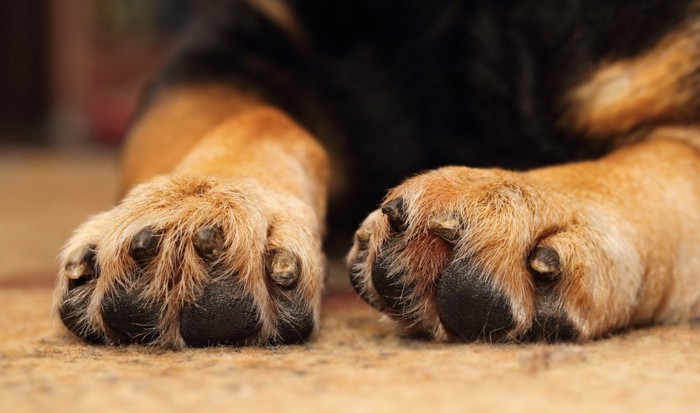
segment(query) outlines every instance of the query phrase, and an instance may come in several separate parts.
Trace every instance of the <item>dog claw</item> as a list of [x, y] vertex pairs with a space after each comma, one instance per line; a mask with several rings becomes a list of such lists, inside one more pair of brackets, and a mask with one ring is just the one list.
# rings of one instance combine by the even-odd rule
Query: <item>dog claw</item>
[[224, 244], [224, 236], [222, 230], [219, 228], [211, 226], [205, 226], [200, 229], [194, 234], [193, 243], [196, 250], [203, 258], [209, 259], [213, 259], [218, 256], [222, 252]]
[[399, 197], [391, 201], [384, 205], [381, 209], [382, 213], [387, 216], [390, 226], [394, 232], [398, 232], [406, 230], [406, 222], [405, 207], [403, 198]]
[[552, 281], [558, 279], [562, 271], [559, 255], [552, 248], [546, 247], [537, 247], [531, 254], [528, 262], [530, 267], [535, 273], [539, 277], [546, 281]]
[[453, 243], [457, 241], [459, 237], [459, 222], [452, 218], [448, 218], [444, 217], [442, 218], [434, 218], [429, 221], [428, 226], [429, 230], [444, 240], [448, 242]]
[[269, 263], [269, 268], [270, 278], [278, 285], [285, 288], [292, 288], [296, 283], [299, 276], [299, 265], [298, 261], [294, 255], [288, 252], [283, 251], [275, 253]]
[[65, 267], [65, 275], [71, 280], [77, 280], [81, 279], [88, 280], [94, 278], [95, 274], [94, 262], [96, 245], [93, 243], [73, 252], [68, 258]]
[[156, 255], [158, 248], [160, 237], [152, 227], [146, 227], [137, 233], [132, 240], [130, 247], [130, 254], [139, 263], [145, 262]]
[[356, 241], [357, 241], [360, 246], [361, 249], [365, 249], [368, 245], [371, 233], [368, 230], [364, 229], [359, 229], [355, 234]]

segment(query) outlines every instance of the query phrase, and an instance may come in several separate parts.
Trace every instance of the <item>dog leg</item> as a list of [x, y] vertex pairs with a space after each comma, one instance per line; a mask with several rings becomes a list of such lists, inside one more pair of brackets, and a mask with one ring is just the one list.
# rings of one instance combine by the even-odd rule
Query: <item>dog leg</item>
[[176, 348], [220, 344], [294, 343], [306, 340], [318, 327], [323, 268], [321, 243], [329, 170], [326, 152], [312, 137], [282, 112], [232, 89], [203, 85], [166, 89], [133, 129], [125, 156], [124, 180], [129, 190], [117, 206], [86, 221], [65, 246], [56, 291], [56, 310], [69, 330], [88, 341], [111, 343], [142, 343]]
[[518, 173], [495, 169], [481, 170], [462, 167], [445, 167], [412, 178], [390, 191], [381, 208], [369, 215], [356, 234], [348, 262], [351, 280], [358, 293], [369, 303], [399, 321], [401, 326], [429, 334], [439, 340], [491, 340], [564, 339], [583, 340], [599, 337], [624, 328], [653, 323], [678, 323], [700, 316], [700, 130], [689, 128], [658, 128], [640, 143], [621, 149], [597, 161], [570, 164]]

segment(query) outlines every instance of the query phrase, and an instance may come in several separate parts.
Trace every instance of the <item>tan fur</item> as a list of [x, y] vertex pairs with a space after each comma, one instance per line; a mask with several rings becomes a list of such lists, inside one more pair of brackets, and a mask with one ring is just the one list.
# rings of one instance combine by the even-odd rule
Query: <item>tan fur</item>
[[565, 97], [564, 107], [569, 109], [564, 121], [582, 132], [595, 137], [606, 137], [623, 134], [641, 126], [656, 124], [692, 120], [696, 115], [695, 89], [688, 84], [693, 76], [697, 76], [700, 47], [697, 22], [662, 38], [651, 50], [633, 58], [603, 63], [591, 73]]
[[[377, 211], [371, 214], [359, 230], [370, 232], [369, 249], [365, 258], [356, 242], [347, 260], [363, 275], [363, 287], [373, 299], [379, 299], [370, 282], [372, 262], [378, 254], [394, 254], [390, 275], [406, 274], [403, 281], [416, 285], [413, 309], [409, 311], [419, 325], [440, 340], [454, 339], [441, 325], [435, 306], [435, 286], [438, 274], [449, 261], [469, 256], [474, 258], [491, 282], [508, 296], [516, 322], [508, 336], [516, 338], [531, 327], [535, 314], [535, 291], [527, 264], [528, 253], [538, 245], [551, 247], [560, 254], [564, 276], [556, 286], [557, 305], [565, 308], [580, 334], [577, 339], [584, 340], [630, 326], [650, 323], [677, 322], [700, 316], [700, 207], [700, 149], [700, 130], [659, 128], [638, 144], [618, 151], [600, 160], [517, 173], [500, 170], [479, 170], [463, 167], [445, 167], [410, 179], [390, 192], [387, 199], [401, 197], [407, 202], [408, 228], [387, 250], [385, 244], [390, 240], [387, 218]], [[428, 232], [429, 221], [435, 216], [455, 218], [460, 223], [459, 238], [448, 255], [443, 240]]]
[[[515, 323], [507, 335], [514, 339], [532, 327], [536, 313], [536, 292], [526, 258], [535, 247], [547, 246], [559, 252], [564, 274], [555, 287], [553, 306], [566, 310], [583, 341], [629, 326], [661, 322], [680, 322], [700, 315], [700, 130], [689, 127], [658, 127], [642, 135], [639, 128], [691, 120], [693, 99], [682, 83], [696, 71], [697, 38], [692, 27], [662, 39], [654, 48], [640, 56], [603, 65], [566, 96], [567, 123], [589, 136], [638, 142], [598, 160], [522, 172], [450, 166], [421, 174], [392, 189], [386, 201], [401, 197], [406, 201], [407, 229], [401, 236], [392, 235], [386, 217], [378, 210], [370, 214], [359, 229], [348, 260], [370, 302], [382, 300], [371, 284], [371, 266], [383, 253], [391, 259], [389, 274], [415, 286], [405, 293], [413, 300], [402, 326], [427, 331], [440, 341], [456, 338], [441, 324], [435, 296], [440, 275], [451, 260], [469, 257], [484, 270], [482, 277], [508, 297]], [[278, 323], [293, 316], [278, 305], [282, 296], [298, 298], [313, 313], [318, 327], [323, 268], [321, 240], [329, 180], [329, 161], [324, 149], [289, 117], [252, 96], [217, 85], [198, 85], [163, 91], [133, 129], [124, 155], [124, 198], [115, 208], [91, 218], [77, 230], [62, 252], [63, 264], [77, 250], [94, 243], [99, 276], [82, 295], [92, 294], [83, 325], [87, 331], [106, 331], [99, 306], [116, 285], [134, 285], [145, 299], [161, 306], [158, 345], [182, 348], [178, 319], [180, 308], [198, 297], [208, 279], [210, 266], [197, 255], [191, 240], [198, 229], [210, 224], [224, 230], [224, 252], [216, 262], [236, 273], [260, 310], [260, 332], [249, 343], [266, 343], [275, 336]], [[136, 265], [127, 252], [131, 238], [148, 225], [164, 232], [159, 253], [138, 281], [130, 279]], [[276, 290], [270, 286], [266, 265], [277, 253], [299, 258], [300, 275], [295, 292]], [[430, 230], [436, 221], [455, 223], [456, 240], [447, 241]], [[271, 2], [251, 0], [276, 20], [292, 19]], [[58, 308], [68, 289], [68, 272], [64, 268], [59, 274], [55, 301]], [[359, 248], [364, 239], [369, 248]]]
[[[191, 240], [198, 229], [206, 225], [221, 227], [225, 238], [224, 252], [216, 261], [236, 274], [253, 297], [260, 311], [260, 333], [250, 342], [263, 343], [275, 336], [277, 322], [291, 316], [278, 306], [277, 296], [299, 294], [303, 306], [312, 311], [318, 325], [323, 268], [321, 237], [329, 172], [328, 162], [324, 151], [311, 136], [278, 110], [260, 105], [255, 100], [231, 90], [213, 89], [205, 86], [166, 92], [135, 128], [128, 145], [125, 162], [125, 185], [130, 191], [114, 209], [96, 216], [81, 226], [64, 248], [63, 261], [75, 250], [91, 243], [97, 244], [96, 262], [101, 276], [90, 283], [93, 292], [85, 324], [89, 330], [105, 331], [100, 312], [101, 300], [118, 284], [129, 284], [136, 265], [129, 255], [130, 239], [143, 228], [151, 226], [163, 231], [159, 253], [136, 284], [145, 300], [160, 304], [161, 310], [159, 345], [179, 348], [184, 345], [178, 333], [178, 313], [183, 304], [197, 298], [208, 279], [208, 267], [196, 253]], [[268, 286], [265, 264], [270, 254], [289, 253], [299, 258], [301, 271], [295, 292], [277, 291]], [[55, 300], [58, 307], [67, 291], [67, 275], [61, 271]]]
[[228, 119], [249, 108], [262, 106], [259, 100], [252, 96], [211, 84], [194, 87], [182, 87], [165, 90], [154, 97], [154, 102], [146, 114], [142, 114], [133, 127], [127, 139], [122, 160], [122, 193], [156, 175], [169, 172], [203, 136]]

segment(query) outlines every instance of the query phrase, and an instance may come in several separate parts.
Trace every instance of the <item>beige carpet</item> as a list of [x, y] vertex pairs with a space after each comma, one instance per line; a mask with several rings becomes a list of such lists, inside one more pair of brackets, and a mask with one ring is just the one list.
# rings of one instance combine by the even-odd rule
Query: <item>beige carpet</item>
[[318, 339], [309, 345], [268, 348], [215, 348], [177, 352], [154, 350], [135, 346], [115, 348], [87, 346], [70, 337], [48, 319], [50, 290], [5, 289], [0, 293], [0, 412], [182, 412], [207, 411], [256, 412], [347, 412], [391, 411], [410, 412], [466, 411], [622, 411], [649, 412], [700, 411], [700, 327], [686, 326], [646, 329], [583, 345], [441, 345], [399, 338], [364, 305], [348, 295], [336, 295], [326, 301], [322, 331]]
[[[114, 157], [110, 154], [75, 154], [16, 151], [0, 152], [0, 351], [0, 412], [189, 412], [198, 411], [255, 412], [369, 412], [373, 411], [426, 412], [452, 411], [573, 412], [585, 411], [700, 412], [700, 326], [686, 325], [645, 329], [582, 345], [442, 345], [398, 338], [390, 324], [380, 322], [378, 315], [353, 296], [336, 292], [326, 299], [321, 335], [309, 345], [268, 348], [215, 348], [174, 352], [134, 347], [111, 348], [87, 346], [74, 339], [50, 318], [50, 296], [55, 254], [66, 236], [84, 217], [109, 205], [114, 192]], [[335, 270], [335, 280], [345, 280], [342, 271]]]

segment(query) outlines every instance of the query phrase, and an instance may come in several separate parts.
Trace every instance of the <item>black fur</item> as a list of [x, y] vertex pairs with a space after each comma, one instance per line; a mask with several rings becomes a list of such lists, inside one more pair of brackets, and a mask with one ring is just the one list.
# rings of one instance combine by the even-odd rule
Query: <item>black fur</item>
[[665, 33], [683, 22], [690, 0], [533, 0], [529, 1], [489, 0], [460, 1], [444, 0], [291, 0], [287, 1], [307, 39], [301, 43], [243, 0], [220, 0], [204, 4], [187, 41], [154, 84], [154, 90], [186, 82], [221, 81], [254, 90], [285, 110], [346, 160], [344, 175], [352, 178], [342, 197], [331, 202], [331, 229], [348, 234], [365, 214], [375, 208], [387, 189], [419, 171], [448, 164], [524, 168], [594, 157], [609, 149], [567, 129], [561, 121], [563, 92], [585, 72], [605, 60], [631, 56], [649, 47]]

